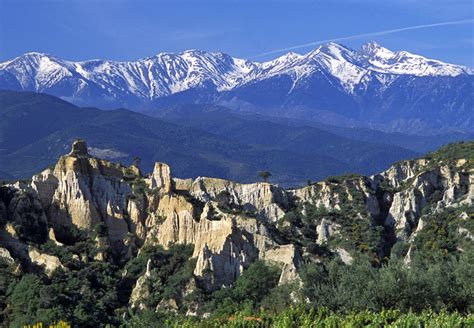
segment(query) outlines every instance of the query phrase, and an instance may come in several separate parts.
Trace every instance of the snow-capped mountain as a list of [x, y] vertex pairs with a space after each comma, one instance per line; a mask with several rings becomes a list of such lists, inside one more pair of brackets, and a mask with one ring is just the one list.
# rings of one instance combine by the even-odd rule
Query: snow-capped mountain
[[218, 90], [228, 90], [242, 83], [242, 79], [254, 69], [254, 64], [243, 60], [234, 58], [222, 53], [208, 53], [197, 50], [190, 50], [179, 54], [163, 53], [134, 62], [116, 62], [101, 60], [94, 60], [79, 62], [65, 61], [53, 56], [39, 53], [28, 53], [11, 61], [0, 64], [0, 71], [13, 76], [23, 90], [46, 92], [68, 81], [72, 84], [70, 92], [74, 95], [80, 95], [88, 88], [97, 87], [112, 96], [118, 96], [123, 92], [135, 95], [140, 98], [151, 99], [158, 98], [211, 83]]
[[[392, 51], [370, 41], [357, 51], [335, 43], [325, 44], [304, 55], [289, 53], [270, 61], [261, 63], [232, 57], [224, 53], [190, 50], [177, 54], [163, 53], [137, 61], [121, 62], [98, 60], [74, 62], [39, 53], [30, 53], [0, 64], [0, 89], [9, 89], [50, 93], [76, 103], [106, 107], [124, 106], [138, 109], [155, 107], [165, 99], [165, 103], [182, 102], [207, 102], [231, 104], [237, 108], [243, 107], [256, 109], [305, 107], [305, 116], [317, 116], [320, 110], [333, 112], [357, 120], [366, 120], [365, 113], [381, 119], [387, 117], [383, 113], [395, 111], [412, 113], [440, 107], [440, 111], [465, 109], [472, 105], [472, 87], [474, 72], [469, 68], [450, 64], [402, 51]], [[405, 115], [399, 116], [391, 114], [394, 118], [403, 120]], [[471, 114], [467, 119], [471, 125], [474, 120]]]

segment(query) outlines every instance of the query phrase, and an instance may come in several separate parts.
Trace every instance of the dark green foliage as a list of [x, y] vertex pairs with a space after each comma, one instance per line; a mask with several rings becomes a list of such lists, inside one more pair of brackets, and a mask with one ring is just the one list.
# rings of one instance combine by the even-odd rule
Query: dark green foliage
[[10, 326], [14, 327], [21, 327], [25, 324], [39, 321], [37, 315], [37, 311], [41, 308], [42, 300], [40, 296], [41, 289], [43, 286], [41, 279], [33, 274], [28, 274], [23, 276], [19, 282], [13, 286], [11, 288], [10, 294], [8, 298], [8, 302], [13, 305], [11, 311], [10, 317], [12, 318]]
[[259, 177], [262, 178], [264, 182], [268, 182], [268, 179], [273, 175], [268, 171], [260, 171], [258, 174]]
[[151, 295], [147, 301], [149, 308], [155, 308], [160, 301], [174, 299], [180, 301], [180, 294], [185, 285], [189, 282], [193, 275], [193, 271], [195, 266], [195, 260], [190, 260], [193, 250], [192, 245], [171, 245], [168, 250], [158, 247], [145, 246], [137, 257], [129, 261], [124, 268], [122, 276], [118, 286], [118, 291], [119, 299], [124, 303], [128, 302], [132, 289], [138, 278], [145, 273], [148, 261], [150, 265], [151, 270], [148, 282], [151, 286]]
[[263, 263], [265, 262], [258, 261], [251, 264], [249, 267], [236, 282], [233, 291], [234, 297], [239, 301], [246, 301], [250, 300], [255, 307], [262, 298], [270, 289], [274, 288], [277, 284], [280, 273], [280, 270], [276, 267]]
[[78, 261], [74, 265], [69, 262], [64, 262], [70, 265], [70, 269], [66, 270], [57, 269], [50, 280], [32, 275], [25, 275], [17, 284], [12, 285], [8, 301], [11, 305], [11, 311], [9, 318], [13, 327], [23, 327], [23, 325], [39, 321], [49, 323], [64, 320], [76, 326], [85, 327], [97, 327], [104, 323], [113, 323], [118, 321], [115, 311], [120, 306], [116, 293], [116, 286], [118, 282], [117, 267], [107, 262], [101, 262], [83, 263]]
[[14, 283], [18, 279], [14, 272], [16, 265], [7, 261], [6, 259], [0, 258], [0, 323], [6, 321], [5, 317], [9, 314], [6, 311], [7, 303], [7, 292], [10, 285]]
[[6, 220], [11, 221], [16, 232], [20, 240], [27, 243], [42, 243], [46, 241], [48, 234], [48, 226], [44, 212], [41, 206], [36, 199], [32, 192], [24, 192], [17, 194], [12, 204], [11, 192], [6, 191], [6, 204], [8, 204], [14, 208], [15, 216], [10, 218], [7, 214]]
[[73, 245], [79, 242], [84, 241], [88, 239], [88, 232], [77, 227], [73, 225], [61, 225], [54, 228], [56, 238], [59, 242], [68, 245]]
[[367, 257], [358, 257], [352, 265], [346, 266], [335, 260], [325, 264], [306, 263], [301, 270], [301, 276], [305, 284], [304, 295], [312, 301], [312, 306], [317, 307], [326, 306], [335, 311], [349, 312], [353, 310], [360, 311], [367, 309], [378, 311], [385, 309], [398, 309], [402, 311], [414, 311], [419, 312], [426, 309], [470, 312], [474, 311], [474, 290], [471, 283], [474, 276], [473, 253], [464, 253], [460, 258], [439, 256], [430, 260], [426, 259], [420, 253], [415, 253], [409, 266], [405, 264], [402, 258], [393, 257], [385, 264], [379, 268], [372, 266]]
[[179, 316], [179, 317], [171, 313], [167, 313], [165, 314], [160, 312], [156, 312], [153, 310], [149, 310], [145, 309], [147, 310], [140, 311], [132, 316], [120, 327], [133, 328], [138, 328], [149, 327], [153, 328], [164, 327], [171, 327], [166, 323], [175, 321], [176, 322], [184, 317], [183, 315]]
[[[474, 206], [469, 207], [465, 206], [458, 208], [448, 208], [441, 212], [435, 213], [422, 217], [424, 224], [423, 228], [416, 236], [414, 242], [415, 248], [421, 251], [426, 255], [431, 256], [440, 252], [444, 254], [455, 254], [459, 252], [458, 248], [461, 248], [465, 244], [463, 236], [460, 235], [459, 228], [463, 228], [472, 234], [474, 231], [474, 226], [473, 222], [474, 214]], [[461, 218], [462, 213], [466, 213], [469, 218]], [[467, 245], [468, 249], [472, 249], [472, 241], [471, 245]]]
[[91, 238], [94, 239], [97, 237], [104, 237], [108, 236], [108, 229], [107, 225], [103, 222], [101, 222], [95, 226], [93, 231], [91, 235]]
[[328, 177], [324, 180], [330, 183], [342, 183], [347, 181], [348, 180], [353, 179], [357, 179], [362, 177], [362, 175], [358, 174], [342, 174], [344, 175], [332, 176]]
[[287, 309], [293, 304], [293, 299], [301, 299], [299, 292], [299, 288], [298, 283], [294, 282], [292, 283], [286, 283], [275, 287], [271, 289], [266, 292], [260, 303], [260, 308], [265, 310], [268, 313], [278, 313]]
[[156, 307], [161, 300], [178, 299], [182, 289], [192, 277], [195, 264], [194, 260], [188, 261], [193, 252], [193, 247], [189, 245], [172, 245], [169, 250], [163, 250], [159, 248], [155, 249], [147, 256], [151, 263], [151, 268], [157, 268], [151, 272], [149, 280], [152, 287], [152, 295], [147, 301], [147, 305], [152, 308]]
[[132, 199], [138, 199], [140, 200], [146, 198], [146, 194], [151, 192], [143, 177], [131, 168], [126, 168], [124, 174], [123, 178], [131, 187], [132, 191], [132, 195], [128, 196]]
[[396, 188], [390, 185], [389, 180], [387, 179], [385, 179], [381, 181], [378, 186], [378, 190], [382, 193], [386, 192], [389, 193], [393, 194], [402, 190], [403, 190], [403, 186], [397, 187]]
[[[153, 287], [148, 301], [153, 309], [163, 299], [177, 298], [184, 286], [191, 279], [195, 261], [188, 261], [193, 251], [193, 246], [174, 245], [168, 250], [158, 247], [145, 247], [139, 256], [128, 262], [126, 266], [122, 269], [109, 262], [103, 261], [94, 261], [93, 256], [97, 251], [89, 239], [69, 246], [59, 247], [52, 243], [44, 243], [42, 251], [58, 256], [67, 268], [66, 270], [57, 269], [50, 278], [33, 275], [26, 275], [15, 285], [15, 278], [0, 261], [0, 302], [2, 313], [6, 303], [11, 304], [11, 313], [7, 313], [10, 324], [14, 327], [21, 327], [25, 324], [42, 321], [48, 324], [61, 319], [75, 326], [82, 327], [98, 327], [107, 324], [119, 324], [121, 320], [120, 313], [127, 313], [126, 309], [132, 289], [136, 281], [145, 271], [148, 260], [150, 260], [152, 271], [150, 277], [150, 281]], [[87, 258], [87, 262], [71, 257], [75, 254], [80, 254], [81, 258]], [[5, 301], [6, 288], [10, 284], [10, 293]]]
[[[279, 305], [272, 303], [267, 299], [262, 302], [277, 285], [280, 274], [280, 270], [276, 267], [266, 264], [261, 261], [256, 261], [249, 266], [237, 280], [233, 286], [229, 288], [224, 288], [216, 291], [209, 295], [203, 295], [205, 302], [204, 311], [209, 311], [218, 316], [226, 315], [230, 315], [238, 311], [246, 310], [250, 312], [255, 311], [265, 304], [270, 308], [275, 308]], [[287, 292], [286, 299], [288, 301], [289, 290], [283, 290], [275, 291], [275, 295], [281, 295]]]
[[[308, 203], [300, 204], [292, 210], [286, 213], [284, 217], [278, 222], [278, 228], [283, 235], [293, 243], [307, 247], [308, 251], [314, 254], [324, 256], [330, 256], [327, 246], [329, 245], [334, 247], [341, 246], [350, 250], [369, 254], [373, 261], [379, 262], [384, 252], [382, 242], [386, 236], [387, 232], [383, 226], [374, 222], [367, 211], [362, 197], [360, 192], [352, 191], [352, 200], [348, 201], [345, 194], [341, 194], [342, 201], [340, 205], [341, 210], [328, 210], [323, 207], [318, 208], [313, 205]], [[316, 227], [323, 219], [336, 224], [340, 225], [341, 230], [340, 234], [343, 238], [338, 236], [329, 238], [328, 245], [316, 245], [313, 243], [317, 238]]]
[[445, 163], [460, 159], [467, 159], [473, 162], [474, 158], [474, 142], [460, 142], [458, 143], [451, 143], [442, 147], [438, 150], [434, 152], [428, 154], [423, 157], [438, 163]]

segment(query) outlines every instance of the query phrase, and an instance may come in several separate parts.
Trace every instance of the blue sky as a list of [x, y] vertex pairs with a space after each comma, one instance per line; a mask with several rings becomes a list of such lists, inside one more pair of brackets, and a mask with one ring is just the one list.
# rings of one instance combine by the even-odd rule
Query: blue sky
[[[283, 53], [276, 50], [319, 41], [351, 36], [338, 42], [356, 49], [369, 40], [374, 40], [392, 50], [405, 50], [449, 62], [474, 67], [474, 7], [472, 1], [440, 0], [394, 0], [268, 1], [225, 0], [215, 1], [197, 0], [193, 1], [97, 0], [0, 0], [0, 62], [31, 51], [44, 52], [71, 60], [102, 58], [114, 60], [134, 60], [153, 55], [159, 52], [177, 52], [192, 48], [214, 51], [222, 51], [237, 57], [265, 60], [274, 58]], [[392, 33], [379, 33], [384, 31], [416, 26], [457, 21], [466, 21], [463, 23], [407, 30]], [[305, 53], [318, 46], [312, 45], [292, 50], [299, 53]], [[262, 56], [257, 55], [272, 52]]]

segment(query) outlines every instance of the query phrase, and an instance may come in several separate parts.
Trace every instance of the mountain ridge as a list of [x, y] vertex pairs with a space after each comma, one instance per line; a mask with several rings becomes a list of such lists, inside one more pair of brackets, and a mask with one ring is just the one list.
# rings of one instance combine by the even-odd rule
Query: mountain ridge
[[[141, 165], [146, 172], [152, 170], [154, 162], [158, 160], [169, 162], [175, 169], [177, 176], [188, 176], [211, 175], [239, 181], [252, 181], [260, 170], [270, 170], [274, 175], [274, 181], [288, 185], [297, 185], [326, 176], [351, 171], [370, 173], [386, 167], [392, 161], [414, 156], [418, 153], [400, 147], [353, 140], [313, 128], [306, 133], [308, 137], [302, 145], [312, 145], [312, 151], [296, 151], [282, 144], [251, 142], [248, 138], [244, 140], [237, 135], [232, 138], [218, 133], [217, 129], [202, 129], [205, 125], [186, 126], [178, 121], [171, 122], [124, 109], [107, 111], [94, 108], [81, 108], [50, 95], [24, 92], [0, 91], [0, 171], [7, 173], [3, 178], [23, 178], [50, 165], [59, 157], [74, 139], [80, 136], [88, 139], [96, 152], [109, 158], [121, 154], [119, 160], [130, 164], [136, 155], [142, 159]], [[343, 152], [338, 153], [338, 149], [346, 149], [348, 146], [353, 154], [364, 153], [362, 162], [351, 161]], [[271, 124], [272, 129], [282, 135], [294, 133], [298, 128], [287, 128], [280, 124]], [[229, 129], [229, 135], [236, 135], [231, 126], [223, 125], [223, 129]], [[324, 136], [324, 141], [310, 138], [313, 134]], [[261, 133], [267, 135], [271, 132], [260, 129]]]
[[[269, 61], [260, 63], [233, 57], [221, 52], [207, 52], [195, 49], [186, 50], [180, 53], [170, 53], [166, 52], [134, 61], [114, 61], [97, 59], [82, 61], [68, 61], [45, 53], [31, 52], [0, 64], [0, 70], [14, 74], [23, 89], [31, 88], [31, 84], [26, 73], [33, 74], [35, 69], [35, 89], [30, 91], [41, 91], [58, 83], [58, 79], [63, 73], [63, 78], [73, 77], [80, 78], [83, 83], [96, 83], [101, 79], [113, 85], [113, 80], [107, 81], [102, 73], [120, 75], [123, 81], [128, 82], [128, 91], [150, 100], [187, 90], [209, 81], [213, 83], [217, 91], [227, 91], [254, 81], [285, 73], [294, 75], [296, 83], [301, 76], [309, 73], [303, 69], [309, 60], [323, 66], [351, 88], [369, 71], [388, 74], [424, 76], [455, 76], [463, 74], [472, 75], [474, 71], [469, 68], [430, 59], [404, 51], [393, 52], [372, 41], [363, 45], [359, 51], [354, 50], [333, 42], [321, 46], [303, 55], [297, 54], [291, 52]], [[27, 72], [13, 70], [16, 65], [23, 65]], [[168, 83], [158, 85], [151, 83], [153, 77], [155, 81]], [[147, 87], [148, 94], [143, 93], [141, 87]], [[351, 78], [346, 74], [350, 71], [356, 75]], [[75, 93], [80, 93], [81, 84]], [[148, 73], [149, 81], [143, 73]], [[47, 79], [48, 74], [51, 78]]]
[[0, 64], [0, 89], [40, 92], [51, 94], [81, 106], [91, 106], [109, 109], [123, 107], [135, 110], [158, 110], [169, 105], [194, 103], [223, 105], [234, 110], [262, 113], [266, 115], [304, 119], [339, 125], [350, 123], [370, 128], [416, 134], [433, 134], [439, 131], [452, 132], [470, 132], [474, 125], [474, 119], [472, 111], [474, 95], [473, 89], [474, 77], [472, 69], [429, 59], [403, 51], [393, 52], [375, 43], [368, 43], [359, 50], [354, 50], [335, 43], [328, 43], [303, 55], [288, 53], [273, 60], [261, 63], [235, 58], [220, 52], [207, 52], [200, 50], [189, 50], [178, 54], [162, 53], [136, 61], [120, 62], [97, 60], [73, 62], [38, 53], [31, 53]]

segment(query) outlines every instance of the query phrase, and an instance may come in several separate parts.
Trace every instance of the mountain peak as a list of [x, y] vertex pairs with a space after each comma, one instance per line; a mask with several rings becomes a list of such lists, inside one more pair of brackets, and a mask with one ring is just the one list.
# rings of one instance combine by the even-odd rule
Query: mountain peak
[[293, 52], [289, 52], [273, 60], [272, 62], [285, 63], [290, 62], [303, 57], [303, 55]]
[[468, 68], [457, 65], [450, 64], [428, 58], [405, 51], [392, 51], [380, 45], [373, 41], [370, 41], [362, 46], [358, 53], [362, 64], [365, 68], [392, 74], [407, 74], [419, 76], [456, 76], [462, 74], [472, 74], [472, 71]]
[[270, 61], [259, 63], [233, 57], [222, 52], [207, 52], [196, 48], [177, 53], [162, 53], [136, 61], [119, 62], [99, 60], [74, 62], [65, 60], [41, 52], [31, 52], [7, 62], [0, 63], [0, 87], [4, 88], [46, 92], [50, 90], [55, 93], [60, 91], [66, 96], [88, 93], [106, 95], [107, 100], [131, 96], [139, 99], [149, 101], [199, 87], [208, 86], [220, 92], [234, 89], [253, 82], [284, 75], [288, 76], [295, 82], [326, 72], [341, 81], [340, 85], [346, 92], [352, 93], [356, 85], [371, 71], [392, 75], [390, 81], [401, 75], [426, 76], [455, 76], [463, 74], [472, 74], [472, 70], [465, 67], [449, 64], [401, 51], [391, 51], [374, 42], [367, 42], [358, 52], [335, 42], [329, 42], [304, 55], [291, 52]]
[[30, 52], [26, 53], [18, 57], [55, 57], [46, 53], [36, 52]]
[[200, 49], [188, 49], [184, 51], [183, 50], [182, 54], [189, 54], [202, 55], [208, 53]]
[[394, 53], [388, 49], [382, 46], [374, 41], [369, 41], [361, 47], [360, 53], [367, 56], [374, 57], [378, 57], [387, 59], [393, 57]]
[[321, 51], [319, 52], [330, 53], [338, 53], [350, 51], [350, 49], [345, 46], [335, 42], [332, 41], [330, 42], [320, 46], [318, 49]]

